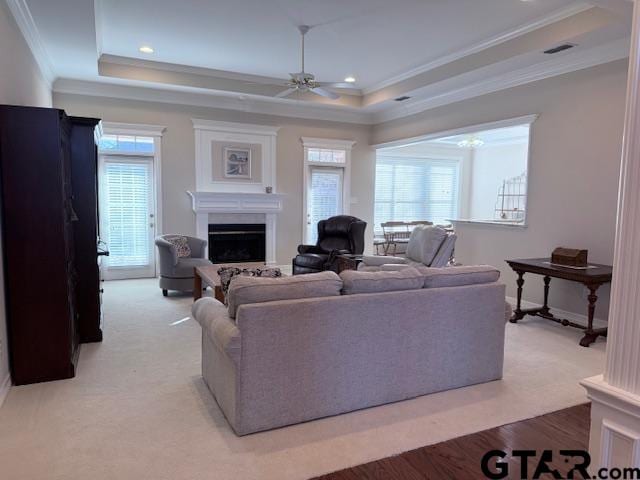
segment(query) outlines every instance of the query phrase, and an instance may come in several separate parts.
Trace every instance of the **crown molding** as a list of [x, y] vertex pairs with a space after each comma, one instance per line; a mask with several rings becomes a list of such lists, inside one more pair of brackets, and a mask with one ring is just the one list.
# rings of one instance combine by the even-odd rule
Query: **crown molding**
[[234, 122], [217, 121], [213, 120], [193, 118], [192, 121], [194, 129], [230, 133], [236, 133], [260, 135], [276, 136], [280, 128], [281, 127], [254, 124], [250, 124]]
[[161, 137], [166, 129], [166, 126], [153, 125], [112, 122], [103, 121], [101, 122], [104, 135], [105, 134], [118, 135], [118, 134], [127, 135], [150, 136], [155, 137]]
[[50, 89], [51, 89], [56, 76], [52, 64], [32, 15], [25, 0], [6, 0], [6, 3], [10, 10], [23, 36], [31, 51], [42, 74]]
[[102, 82], [61, 78], [55, 81], [53, 85], [53, 92], [59, 93], [132, 100], [148, 102], [194, 106], [208, 108], [215, 108], [259, 114], [343, 123], [351, 123], [363, 125], [372, 125], [373, 115], [369, 112], [360, 110], [353, 107], [339, 107], [321, 104], [313, 105], [301, 102], [293, 102], [289, 100], [265, 98], [243, 94], [242, 95], [208, 91], [191, 87], [173, 87], [165, 85], [161, 88], [153, 84], [139, 85], [130, 85], [114, 82]]
[[427, 110], [495, 92], [580, 70], [628, 57], [630, 39], [627, 37], [622, 39], [569, 56], [561, 56], [557, 58], [506, 73], [499, 74], [480, 82], [476, 82], [461, 88], [449, 91], [423, 99], [417, 99], [412, 102], [380, 111], [374, 114], [374, 124], [382, 123], [417, 114]]
[[594, 7], [590, 3], [581, 3], [565, 7], [535, 21], [527, 23], [469, 47], [463, 49], [407, 71], [362, 90], [363, 94], [367, 95], [418, 75], [460, 59], [487, 49], [533, 31], [565, 19]]

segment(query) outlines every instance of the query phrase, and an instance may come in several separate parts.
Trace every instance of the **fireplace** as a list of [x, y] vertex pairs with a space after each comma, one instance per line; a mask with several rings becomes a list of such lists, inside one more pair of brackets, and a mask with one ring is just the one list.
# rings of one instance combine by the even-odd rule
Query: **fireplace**
[[265, 255], [266, 229], [265, 224], [209, 224], [208, 228], [209, 250], [209, 258], [212, 263], [263, 262], [267, 259]]

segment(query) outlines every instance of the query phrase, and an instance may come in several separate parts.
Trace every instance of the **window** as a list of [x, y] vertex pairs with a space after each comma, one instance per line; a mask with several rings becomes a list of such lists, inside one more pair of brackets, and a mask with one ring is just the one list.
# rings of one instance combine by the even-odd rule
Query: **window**
[[317, 225], [319, 221], [343, 213], [342, 205], [343, 189], [343, 169], [335, 168], [311, 167], [311, 183], [308, 195], [308, 230], [307, 237], [309, 243], [314, 244], [317, 242]]
[[329, 163], [333, 163], [342, 164], [346, 163], [346, 150], [337, 150], [317, 148], [308, 148], [308, 162]]
[[119, 160], [110, 158], [103, 160], [102, 179], [103, 197], [104, 201], [103, 224], [109, 247], [110, 254], [107, 260], [109, 267], [145, 267], [149, 265], [152, 254], [152, 243], [150, 237], [150, 223], [153, 217], [152, 206], [152, 162], [130, 159]]
[[420, 139], [414, 138], [403, 144], [395, 141], [393, 146], [379, 147], [377, 153], [375, 210], [374, 217], [376, 234], [381, 235], [381, 223], [391, 221], [430, 221], [437, 224], [459, 221], [519, 225], [526, 225], [529, 151], [531, 126], [537, 117], [533, 115], [429, 135]]
[[389, 221], [412, 221], [427, 220], [437, 224], [448, 223], [448, 219], [457, 218], [458, 207], [459, 175], [460, 170], [458, 161], [420, 158], [378, 156], [376, 166], [374, 230], [379, 231], [382, 223]]
[[154, 154], [154, 138], [152, 137], [133, 136], [121, 135], [102, 135], [99, 145], [100, 152], [147, 154]]

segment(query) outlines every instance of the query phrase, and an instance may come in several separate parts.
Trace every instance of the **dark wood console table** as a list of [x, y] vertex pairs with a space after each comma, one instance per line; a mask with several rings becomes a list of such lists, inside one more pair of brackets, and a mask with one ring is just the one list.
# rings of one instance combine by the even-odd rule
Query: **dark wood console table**
[[[600, 286], [612, 281], [612, 266], [596, 264], [590, 264], [588, 268], [581, 268], [567, 267], [551, 264], [548, 258], [507, 260], [508, 265], [518, 274], [517, 285], [517, 305], [510, 322], [516, 323], [527, 315], [537, 316], [554, 321], [563, 325], [583, 329], [584, 335], [580, 342], [581, 346], [588, 347], [601, 335], [607, 337], [607, 328], [593, 329], [593, 323], [596, 304], [598, 297], [596, 293]], [[568, 320], [555, 317], [550, 311], [548, 301], [551, 278], [557, 278], [580, 283], [586, 286], [590, 292], [588, 298], [588, 325], [584, 326]], [[530, 273], [542, 275], [544, 279], [544, 302], [542, 308], [522, 309], [521, 304], [525, 273]]]

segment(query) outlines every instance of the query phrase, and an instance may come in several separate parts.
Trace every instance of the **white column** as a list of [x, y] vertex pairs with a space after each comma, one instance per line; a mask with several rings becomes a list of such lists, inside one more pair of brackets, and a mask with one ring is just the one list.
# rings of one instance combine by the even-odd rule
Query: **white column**
[[582, 381], [592, 401], [590, 444], [593, 473], [600, 467], [631, 467], [640, 468], [640, 95], [640, 6], [636, 0], [634, 6], [627, 100], [627, 108], [624, 137], [614, 261], [614, 268], [609, 317], [609, 331], [607, 341], [607, 357], [604, 374]]

